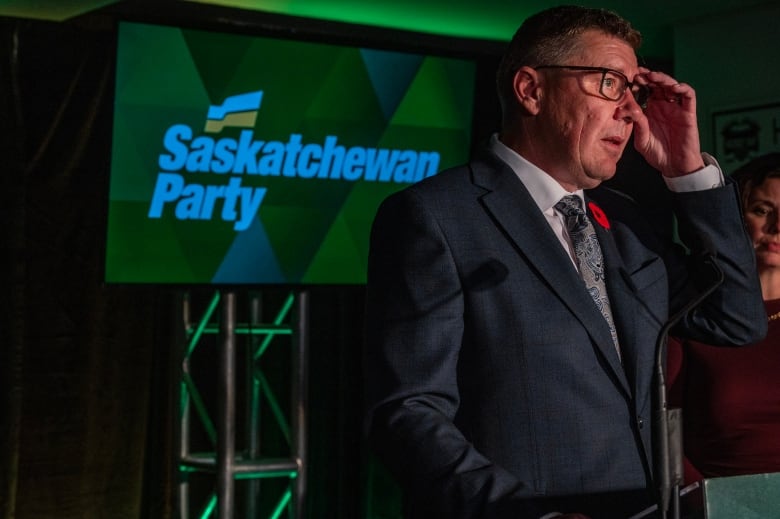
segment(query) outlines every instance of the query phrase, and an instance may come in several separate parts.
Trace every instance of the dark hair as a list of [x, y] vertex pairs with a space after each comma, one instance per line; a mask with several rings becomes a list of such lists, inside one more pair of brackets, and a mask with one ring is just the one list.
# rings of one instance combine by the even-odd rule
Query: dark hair
[[504, 113], [513, 105], [514, 100], [512, 85], [514, 74], [522, 66], [538, 66], [544, 64], [564, 64], [565, 60], [577, 49], [578, 37], [585, 31], [595, 29], [623, 40], [636, 51], [641, 45], [641, 34], [627, 21], [614, 12], [604, 9], [565, 5], [540, 11], [525, 20], [517, 30], [505, 51], [498, 68], [496, 77], [498, 94]]
[[747, 202], [752, 190], [758, 187], [768, 178], [776, 178], [780, 177], [780, 152], [775, 152], [762, 155], [755, 158], [744, 164], [734, 171], [731, 176], [737, 183], [741, 196], [743, 207], [747, 207]]

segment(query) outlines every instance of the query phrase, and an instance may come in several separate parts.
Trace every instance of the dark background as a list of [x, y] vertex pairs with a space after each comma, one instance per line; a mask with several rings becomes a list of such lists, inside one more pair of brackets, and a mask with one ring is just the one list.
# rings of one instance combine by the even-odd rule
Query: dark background
[[[183, 336], [181, 314], [183, 296], [189, 296], [196, 313], [203, 310], [216, 291], [211, 287], [105, 286], [102, 278], [111, 137], [112, 89], [116, 13], [101, 13], [66, 23], [0, 18], [0, 119], [2, 170], [0, 177], [0, 217], [3, 224], [0, 253], [0, 491], [1, 518], [173, 518], [178, 472], [175, 459], [178, 377], [181, 359], [177, 357]], [[311, 289], [309, 407], [308, 518], [399, 517], [398, 490], [366, 450], [362, 435], [360, 360], [363, 301], [363, 287], [322, 287]], [[478, 65], [474, 127], [475, 146], [497, 129], [498, 111], [494, 95], [494, 71], [500, 50], [497, 45], [378, 30], [367, 33], [364, 28], [278, 17], [263, 17], [262, 23], [221, 26], [208, 23], [217, 12], [200, 5], [178, 19], [186, 25], [387, 46], [404, 50], [439, 51], [474, 57]], [[660, 224], [668, 222], [663, 186], [634, 153], [628, 152], [612, 184], [628, 191], [657, 213]], [[192, 361], [193, 374], [200, 382], [207, 405], [213, 408], [217, 350], [214, 337], [206, 337]], [[270, 382], [284, 394], [290, 356], [284, 342], [269, 349], [266, 371]], [[275, 288], [259, 291], [269, 320], [288, 290]], [[192, 489], [199, 504], [213, 491], [213, 476], [192, 476]], [[265, 444], [271, 456], [284, 455], [285, 443], [270, 430]], [[254, 289], [237, 287], [239, 311], [244, 316]], [[121, 14], [126, 17], [158, 21], [140, 11]], [[196, 447], [210, 448], [203, 434], [192, 437]], [[276, 492], [273, 481], [263, 487]]]

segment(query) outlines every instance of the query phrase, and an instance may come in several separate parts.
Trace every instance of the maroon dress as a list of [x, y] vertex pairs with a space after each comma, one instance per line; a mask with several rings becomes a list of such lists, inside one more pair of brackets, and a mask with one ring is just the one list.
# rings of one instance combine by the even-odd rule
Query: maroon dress
[[[780, 318], [770, 321], [767, 336], [762, 342], [739, 348], [715, 347], [691, 341], [681, 344], [670, 340], [668, 352], [668, 372], [669, 402], [671, 407], [683, 407], [684, 452], [686, 457], [686, 484], [704, 477], [730, 476], [744, 474], [780, 471]], [[766, 311], [770, 316], [780, 311], [780, 299], [765, 301]]]

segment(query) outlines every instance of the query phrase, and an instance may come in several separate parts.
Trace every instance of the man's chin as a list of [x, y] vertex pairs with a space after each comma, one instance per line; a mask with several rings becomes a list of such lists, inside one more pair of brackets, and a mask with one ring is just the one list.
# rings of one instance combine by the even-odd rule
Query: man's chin
[[614, 177], [616, 170], [609, 172], [601, 172], [594, 174], [587, 174], [587, 181], [589, 185], [586, 186], [585, 189], [591, 189], [596, 187], [602, 183]]

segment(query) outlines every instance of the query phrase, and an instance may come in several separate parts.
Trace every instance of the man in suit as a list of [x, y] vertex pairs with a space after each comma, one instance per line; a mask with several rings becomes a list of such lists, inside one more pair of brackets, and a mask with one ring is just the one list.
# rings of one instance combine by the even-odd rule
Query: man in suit
[[[370, 244], [364, 365], [370, 445], [403, 487], [407, 518], [548, 517], [628, 517], [654, 502], [651, 433], [655, 342], [664, 322], [696, 294], [696, 255], [712, 245], [726, 281], [675, 329], [676, 333], [720, 345], [739, 345], [760, 339], [767, 330], [751, 245], [743, 229], [737, 194], [712, 158], [700, 152], [694, 90], [665, 74], [640, 67], [635, 54], [641, 36], [628, 22], [609, 11], [566, 6], [543, 11], [525, 21], [510, 43], [496, 75], [503, 119], [501, 130], [469, 164], [442, 172], [386, 199], [376, 215]], [[681, 238], [690, 253], [657, 237], [630, 199], [598, 185], [612, 177], [633, 131], [634, 148], [661, 174], [671, 190]], [[581, 203], [588, 218], [575, 213]], [[570, 194], [570, 206], [557, 203]]]

